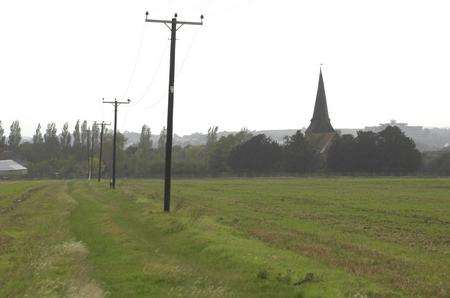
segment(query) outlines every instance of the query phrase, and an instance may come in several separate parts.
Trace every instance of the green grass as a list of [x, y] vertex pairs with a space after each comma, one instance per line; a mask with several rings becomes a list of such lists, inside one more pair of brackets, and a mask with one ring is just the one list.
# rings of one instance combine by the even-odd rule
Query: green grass
[[89, 277], [89, 266], [86, 261], [87, 249], [74, 238], [70, 228], [69, 216], [77, 204], [68, 194], [66, 184], [62, 182], [46, 181], [36, 182], [16, 182], [0, 183], [0, 200], [5, 208], [0, 209], [0, 297], [57, 297], [62, 296], [99, 297], [103, 296], [103, 292], [96, 282]]
[[[115, 191], [108, 189], [106, 183], [79, 181], [61, 182], [49, 181], [0, 184], [0, 207], [15, 204], [15, 208], [0, 214], [0, 296], [21, 296], [33, 293], [49, 296], [174, 297], [317, 297], [449, 297], [450, 290], [450, 179], [381, 178], [365, 179], [348, 178], [316, 179], [225, 179], [175, 180], [173, 186], [172, 213], [162, 213], [162, 182], [158, 180], [122, 180]], [[16, 198], [22, 195], [29, 198], [18, 203]]]

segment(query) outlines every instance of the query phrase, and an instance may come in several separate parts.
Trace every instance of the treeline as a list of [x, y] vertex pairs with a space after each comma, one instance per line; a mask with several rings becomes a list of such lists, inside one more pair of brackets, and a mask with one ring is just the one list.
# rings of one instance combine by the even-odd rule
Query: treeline
[[422, 155], [417, 149], [413, 140], [405, 136], [403, 132], [396, 126], [388, 126], [386, 129], [378, 133], [358, 131], [356, 138], [350, 135], [345, 135], [336, 139], [330, 147], [327, 162], [328, 168], [333, 171], [338, 172], [351, 172], [374, 173], [380, 174], [384, 173], [389, 174], [406, 174], [416, 172], [420, 167], [422, 163]]
[[[380, 133], [366, 132], [359, 131], [356, 137], [350, 135], [336, 136], [326, 154], [321, 154], [300, 131], [286, 138], [283, 144], [278, 143], [263, 134], [255, 135], [246, 130], [218, 138], [218, 127], [211, 127], [208, 132], [206, 145], [173, 146], [173, 175], [188, 177], [229, 175], [303, 175], [312, 173], [398, 175], [424, 172], [450, 176], [450, 154], [437, 154], [431, 158], [424, 158], [410, 138], [406, 137], [399, 128], [390, 126]], [[78, 121], [72, 131], [66, 122], [59, 133], [54, 123], [49, 123], [45, 129], [38, 125], [31, 141], [23, 141], [19, 122], [15, 120], [10, 127], [10, 133], [7, 137], [0, 121], [0, 159], [13, 158], [28, 167], [29, 177], [64, 178], [84, 178], [90, 174], [96, 178], [99, 164], [100, 128], [96, 123], [89, 126], [88, 121]], [[164, 170], [164, 163], [166, 131], [162, 129], [158, 142], [153, 144], [150, 128], [144, 125], [141, 131], [139, 143], [125, 148], [126, 138], [119, 132], [117, 139], [117, 172], [120, 177], [140, 178], [149, 177], [162, 177]], [[105, 177], [109, 177], [112, 166], [112, 130], [105, 130], [103, 141], [103, 160], [101, 166]]]

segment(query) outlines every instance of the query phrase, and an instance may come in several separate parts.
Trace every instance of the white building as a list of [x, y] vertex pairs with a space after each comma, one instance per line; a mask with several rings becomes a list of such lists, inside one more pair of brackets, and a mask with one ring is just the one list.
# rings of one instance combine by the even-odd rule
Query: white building
[[26, 175], [27, 173], [27, 168], [12, 160], [0, 160], [0, 178], [3, 177], [19, 176]]

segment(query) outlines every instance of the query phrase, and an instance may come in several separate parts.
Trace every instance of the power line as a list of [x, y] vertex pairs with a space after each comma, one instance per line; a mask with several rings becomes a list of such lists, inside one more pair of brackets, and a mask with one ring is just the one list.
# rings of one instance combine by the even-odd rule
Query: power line
[[159, 104], [165, 99], [166, 95], [167, 94], [163, 94], [157, 101], [153, 103], [149, 106], [142, 108], [142, 110], [147, 110], [151, 109]]
[[176, 78], [179, 78], [180, 74], [181, 74], [183, 69], [184, 69], [185, 64], [189, 57], [191, 51], [196, 40], [198, 36], [200, 31], [198, 29], [192, 38], [185, 56], [180, 66], [177, 71]]
[[148, 12], [146, 12], [146, 22], [157, 23], [161, 23], [170, 29], [171, 33], [170, 69], [169, 74], [169, 82], [168, 103], [167, 126], [166, 142], [165, 169], [164, 199], [164, 212], [170, 212], [170, 202], [171, 178], [172, 145], [173, 133], [173, 115], [175, 80], [175, 69], [176, 33], [183, 25], [203, 25], [203, 15], [201, 15], [201, 22], [179, 21], [177, 19], [177, 14], [170, 20], [166, 20], [148, 19]]
[[[180, 67], [178, 69], [175, 78], [178, 78], [182, 71], [191, 51], [195, 42], [200, 31], [196, 31], [195, 35], [194, 36], [191, 41], [185, 56], [182, 62]], [[164, 93], [157, 101], [149, 106], [142, 108], [143, 110], [147, 110], [152, 108], [162, 102], [166, 95]], [[142, 100], [143, 99], [150, 88], [149, 88], [153, 83], [155, 77], [153, 77], [151, 84], [150, 83], [147, 89], [146, 87], [147, 92], [145, 92], [141, 99]], [[162, 60], [160, 60], [160, 65], [159, 63], [158, 69], [160, 68]], [[166, 47], [166, 51], [167, 49], [169, 47]]]
[[[161, 67], [164, 56], [167, 51], [168, 47], [168, 43], [167, 45], [162, 52], [159, 61], [158, 65], [152, 77], [152, 78], [151, 82], [147, 85], [142, 94], [137, 101], [130, 105], [130, 108], [133, 109], [143, 100], [150, 90], [156, 80], [157, 74], [158, 74]], [[128, 114], [130, 109], [127, 109], [124, 116], [123, 125], [126, 126], [128, 118]]]
[[141, 31], [140, 39], [137, 53], [135, 59], [134, 65], [128, 82], [126, 89], [123, 96], [125, 97], [127, 94], [131, 86], [137, 67], [139, 61], [141, 56], [142, 46], [143, 48], [143, 43], [145, 35], [145, 25], [144, 25]]
[[[162, 52], [157, 66], [150, 82], [145, 88], [142, 94], [137, 101], [134, 101], [126, 111], [125, 114], [123, 124], [125, 126], [127, 122], [129, 110], [134, 108], [145, 99], [146, 96], [151, 89], [155, 82], [163, 61], [163, 59], [169, 47], [168, 43]], [[184, 68], [186, 62], [189, 57], [190, 53], [197, 38], [200, 31], [196, 31], [189, 45], [185, 56], [182, 61], [181, 65], [177, 71], [176, 78], [178, 78], [182, 72]], [[142, 35], [133, 71], [124, 96], [125, 96], [129, 89], [131, 84], [132, 79], [136, 70], [138, 61], [140, 57], [144, 38]], [[152, 108], [160, 103], [166, 95], [163, 95], [158, 101], [154, 103], [149, 106], [143, 108], [143, 110], [147, 110]], [[207, 7], [211, 6], [212, 1], [209, 0]], [[141, 31], [144, 32], [144, 30]]]
[[146, 87], [144, 90], [144, 91], [140, 97], [137, 101], [137, 102], [133, 104], [133, 106], [137, 105], [139, 103], [143, 100], [150, 90], [151, 86], [152, 87], [156, 80], [157, 74], [158, 74], [162, 64], [163, 59], [168, 48], [169, 48], [169, 44], [167, 44], [163, 51], [159, 60], [159, 62], [150, 82]]

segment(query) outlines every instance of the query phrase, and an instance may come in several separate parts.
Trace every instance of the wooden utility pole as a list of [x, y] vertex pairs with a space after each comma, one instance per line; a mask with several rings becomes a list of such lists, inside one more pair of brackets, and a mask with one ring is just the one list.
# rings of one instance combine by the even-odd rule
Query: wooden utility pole
[[203, 15], [200, 16], [201, 22], [195, 22], [177, 21], [177, 13], [172, 20], [164, 20], [148, 19], [149, 12], [146, 12], [146, 22], [157, 23], [161, 23], [168, 27], [171, 32], [171, 39], [170, 62], [169, 80], [168, 101], [167, 130], [166, 143], [165, 166], [164, 202], [164, 212], [170, 212], [170, 202], [171, 180], [172, 143], [173, 137], [173, 117], [174, 95], [175, 68], [176, 34], [179, 29], [184, 25], [203, 25]]
[[87, 131], [87, 146], [88, 168], [88, 180], [92, 179], [91, 178], [90, 164], [91, 154], [91, 144], [88, 142], [91, 140], [92, 130], [90, 129], [88, 130]]
[[112, 176], [112, 180], [110, 186], [111, 188], [115, 189], [116, 183], [116, 145], [117, 125], [117, 114], [118, 106], [122, 104], [128, 104], [132, 101], [129, 98], [127, 101], [121, 102], [117, 101], [117, 98], [113, 101], [104, 101], [104, 99], [103, 98], [103, 103], [112, 104], [114, 105], [114, 124], [113, 145], [113, 163]]
[[103, 138], [105, 126], [109, 126], [110, 124], [111, 123], [106, 123], [103, 121], [102, 120], [101, 125], [100, 140], [99, 157], [98, 175], [98, 182], [102, 181], [101, 180], [102, 172], [101, 166], [102, 168], [102, 161], [103, 143]]
[[96, 125], [96, 123], [95, 121], [91, 127], [90, 133], [91, 135], [91, 141], [90, 145], [91, 145], [89, 157], [89, 178], [87, 179], [91, 180], [93, 176], [93, 167], [94, 149], [94, 125]]

